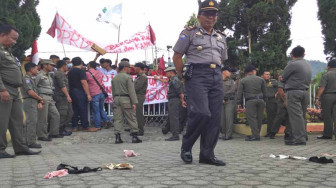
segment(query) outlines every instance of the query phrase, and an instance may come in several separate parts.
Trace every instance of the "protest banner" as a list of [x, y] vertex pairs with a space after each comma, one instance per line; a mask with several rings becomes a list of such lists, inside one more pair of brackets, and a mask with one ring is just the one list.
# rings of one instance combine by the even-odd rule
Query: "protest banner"
[[[152, 104], [168, 102], [167, 94], [168, 90], [168, 85], [167, 83], [163, 83], [159, 80], [155, 80], [153, 76], [148, 76], [148, 85], [146, 94], [146, 98], [144, 104]], [[103, 80], [103, 86], [108, 94], [109, 96], [105, 101], [105, 103], [113, 103], [112, 90], [112, 84], [111, 82], [113, 78], [113, 75], [104, 75]], [[137, 76], [132, 76], [132, 79], [135, 80]]]
[[[73, 28], [72, 29], [71, 25], [62, 17], [57, 12], [51, 26], [47, 32], [50, 36], [55, 37], [57, 32], [57, 38], [58, 42], [82, 49], [83, 50], [92, 51], [91, 46], [96, 43], [88, 39], [83, 36]], [[117, 44], [109, 44], [103, 48], [108, 53], [121, 53], [144, 49], [152, 45], [153, 41], [152, 37], [153, 33], [152, 29], [150, 25], [148, 25], [145, 30], [146, 31], [136, 33], [128, 39], [121, 42]], [[99, 44], [98, 42], [98, 46], [102, 46]]]

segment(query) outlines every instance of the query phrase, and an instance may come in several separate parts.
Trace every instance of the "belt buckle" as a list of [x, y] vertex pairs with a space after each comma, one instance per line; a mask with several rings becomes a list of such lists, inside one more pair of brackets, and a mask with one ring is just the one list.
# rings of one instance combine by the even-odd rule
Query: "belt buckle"
[[210, 64], [210, 68], [213, 69], [217, 68], [216, 67], [216, 64]]

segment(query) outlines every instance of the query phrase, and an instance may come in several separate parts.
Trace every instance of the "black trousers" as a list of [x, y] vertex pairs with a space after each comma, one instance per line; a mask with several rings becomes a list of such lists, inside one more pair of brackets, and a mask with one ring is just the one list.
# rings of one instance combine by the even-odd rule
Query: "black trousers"
[[214, 149], [217, 143], [220, 130], [221, 115], [222, 111], [223, 89], [223, 83], [220, 68], [211, 69], [210, 66], [207, 68], [200, 68], [194, 67], [192, 78], [186, 80], [185, 85], [186, 91], [188, 95], [187, 103], [188, 111], [188, 121], [186, 133], [183, 137], [182, 148], [186, 151], [191, 151], [192, 148], [197, 139], [201, 136], [200, 145], [200, 158], [206, 159], [214, 157]]

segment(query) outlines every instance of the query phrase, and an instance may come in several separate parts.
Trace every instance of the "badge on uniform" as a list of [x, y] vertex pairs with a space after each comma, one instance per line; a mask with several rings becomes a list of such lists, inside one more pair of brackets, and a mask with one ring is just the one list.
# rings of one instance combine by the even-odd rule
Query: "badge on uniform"
[[200, 51], [204, 48], [201, 46], [197, 46], [197, 50]]
[[201, 36], [203, 35], [200, 31], [196, 33], [196, 35]]
[[28, 79], [25, 80], [26, 84], [30, 84], [30, 80]]
[[222, 39], [221, 35], [217, 34], [217, 39], [218, 41], [222, 41]]

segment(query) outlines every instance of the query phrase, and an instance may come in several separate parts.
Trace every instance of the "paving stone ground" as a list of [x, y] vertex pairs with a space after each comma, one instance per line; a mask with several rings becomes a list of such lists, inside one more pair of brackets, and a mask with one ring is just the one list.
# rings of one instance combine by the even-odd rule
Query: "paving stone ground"
[[[162, 187], [175, 187], [179, 188], [206, 187], [253, 188], [274, 188], [278, 187], [295, 188], [324, 188], [336, 187], [336, 163], [323, 165], [311, 162], [285, 159], [281, 160], [269, 158], [270, 153], [301, 156], [306, 157], [319, 156], [323, 153], [336, 153], [336, 140], [317, 140], [315, 135], [310, 135], [306, 146], [285, 146], [282, 137], [277, 137], [273, 140], [264, 138], [259, 142], [246, 142], [243, 135], [234, 135], [234, 139], [229, 141], [219, 140], [215, 152], [217, 157], [225, 161], [228, 166], [222, 167], [198, 164], [199, 140], [195, 145], [193, 151], [194, 162], [188, 165], [183, 163], [179, 157], [181, 141], [171, 142], [164, 141], [169, 135], [162, 135], [159, 127], [147, 127], [145, 135], [141, 144], [132, 144], [130, 136], [126, 133], [121, 136], [126, 143], [118, 145], [114, 144], [114, 135], [112, 129], [104, 130], [94, 133], [79, 132], [63, 139], [55, 139], [50, 143], [43, 143], [42, 155], [34, 156], [18, 156], [13, 159], [0, 159], [0, 188], [15, 187], [29, 188], [38, 187], [56, 188], [61, 187], [81, 188], [90, 187], [96, 188], [121, 187], [137, 187], [141, 188]], [[135, 168], [131, 170], [104, 170], [99, 172], [76, 175], [69, 175], [64, 177], [47, 180], [42, 178], [46, 173], [55, 170], [58, 164], [64, 163], [80, 167], [86, 166], [97, 167], [111, 162], [116, 163], [131, 163]], [[138, 157], [124, 158], [123, 149], [131, 149], [140, 154]], [[8, 147], [7, 152], [13, 153], [12, 147]]]

